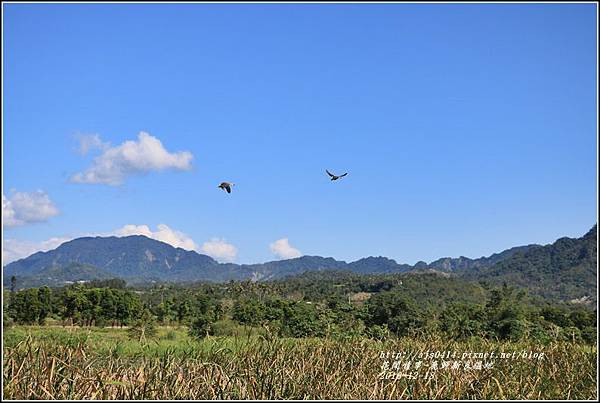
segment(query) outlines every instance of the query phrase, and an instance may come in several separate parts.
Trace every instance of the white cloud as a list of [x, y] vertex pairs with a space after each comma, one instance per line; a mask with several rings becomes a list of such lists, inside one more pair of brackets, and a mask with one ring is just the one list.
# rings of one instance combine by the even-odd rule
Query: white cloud
[[2, 247], [2, 264], [5, 265], [16, 260], [27, 257], [37, 252], [51, 250], [72, 239], [73, 238], [59, 237], [55, 237], [44, 241], [38, 242], [17, 240], [13, 239], [4, 239]]
[[282, 238], [270, 244], [270, 248], [273, 253], [279, 257], [283, 259], [287, 259], [296, 258], [302, 256], [302, 253], [297, 249], [291, 246], [289, 242], [288, 238]]
[[8, 198], [2, 195], [2, 211], [3, 225], [9, 227], [13, 227], [35, 222], [42, 222], [53, 216], [59, 214], [59, 211], [45, 192], [39, 190], [34, 192], [13, 192], [12, 196]]
[[78, 183], [106, 184], [115, 186], [122, 184], [128, 175], [168, 169], [185, 170], [191, 169], [191, 162], [194, 156], [188, 151], [170, 153], [165, 149], [159, 139], [144, 132], [140, 132], [137, 141], [127, 141], [118, 146], [112, 147], [100, 140], [99, 136], [88, 140], [85, 150], [89, 150], [90, 144], [102, 144], [104, 148], [102, 154], [95, 158], [91, 167], [72, 176], [71, 181]]
[[224, 239], [212, 238], [211, 240], [203, 243], [201, 250], [204, 253], [222, 262], [231, 262], [235, 261], [238, 252], [236, 247], [234, 245], [227, 243]]
[[156, 231], [152, 231], [147, 225], [139, 225], [128, 224], [113, 232], [118, 236], [141, 235], [167, 243], [173, 246], [189, 250], [198, 250], [197, 246], [193, 239], [182, 232], [175, 230], [164, 224], [159, 224]]
[[80, 141], [79, 151], [81, 155], [86, 155], [90, 151], [94, 149], [106, 150], [110, 147], [110, 143], [106, 142], [103, 142], [98, 134], [87, 134], [85, 135], [78, 135], [79, 143]]
[[12, 205], [11, 201], [6, 198], [4, 194], [2, 196], [2, 212], [3, 226], [14, 226], [19, 225], [19, 221], [15, 217], [16, 214]]

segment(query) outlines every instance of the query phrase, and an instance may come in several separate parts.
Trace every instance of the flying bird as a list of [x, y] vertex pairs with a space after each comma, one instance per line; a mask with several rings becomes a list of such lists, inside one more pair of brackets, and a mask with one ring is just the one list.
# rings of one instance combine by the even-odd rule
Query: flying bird
[[231, 193], [231, 187], [235, 185], [234, 183], [224, 182], [222, 182], [218, 187], [226, 191], [228, 192], [226, 193]]
[[327, 174], [331, 177], [331, 181], [334, 181], [339, 179], [347, 175], [348, 174], [347, 172], [343, 174], [338, 176], [331, 173], [326, 169]]

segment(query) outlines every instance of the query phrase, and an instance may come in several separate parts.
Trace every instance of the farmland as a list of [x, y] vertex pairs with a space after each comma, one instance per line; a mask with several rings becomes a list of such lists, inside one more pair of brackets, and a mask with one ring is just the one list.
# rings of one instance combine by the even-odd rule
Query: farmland
[[[160, 326], [152, 338], [141, 340], [131, 339], [126, 329], [47, 326], [13, 326], [4, 332], [4, 398], [13, 399], [498, 399], [596, 399], [596, 346], [563, 341], [541, 346], [537, 343], [481, 340], [453, 341], [430, 339], [392, 338], [380, 341], [358, 337], [341, 339], [319, 338], [279, 338], [252, 328], [246, 328], [246, 334], [238, 336], [209, 336], [199, 340], [189, 336], [186, 328]], [[477, 353], [488, 352], [487, 366], [476, 370]], [[442, 366], [455, 361], [459, 362], [461, 367]], [[412, 367], [409, 372], [402, 368], [410, 360]], [[416, 362], [421, 362], [421, 369], [414, 371]], [[431, 370], [434, 362], [441, 366], [436, 370]], [[528, 358], [535, 353], [543, 359]], [[498, 358], [489, 360], [492, 351]], [[475, 365], [466, 369], [466, 361]]]

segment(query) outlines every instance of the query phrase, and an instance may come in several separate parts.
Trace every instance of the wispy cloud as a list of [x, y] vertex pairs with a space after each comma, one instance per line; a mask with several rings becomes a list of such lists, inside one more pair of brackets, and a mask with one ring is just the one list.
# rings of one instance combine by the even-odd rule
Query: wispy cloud
[[175, 230], [164, 224], [159, 224], [156, 231], [152, 231], [147, 225], [139, 225], [128, 224], [113, 232], [118, 236], [141, 235], [167, 243], [173, 246], [188, 250], [198, 250], [197, 245], [191, 237], [180, 231]]
[[104, 151], [111, 147], [109, 142], [103, 142], [98, 134], [81, 134], [77, 136], [79, 142], [79, 153], [82, 155], [87, 155], [91, 150], [98, 149]]
[[2, 210], [3, 226], [12, 227], [24, 225], [28, 223], [41, 222], [45, 221], [49, 218], [58, 215], [59, 211], [46, 193], [40, 190], [33, 192], [14, 192], [8, 199], [3, 193], [2, 198]]
[[223, 239], [216, 238], [212, 238], [210, 241], [204, 242], [200, 251], [214, 258], [219, 261], [224, 262], [231, 262], [235, 261], [238, 252], [237, 248], [233, 245], [228, 243]]
[[288, 238], [282, 238], [270, 244], [270, 248], [273, 253], [277, 256], [282, 259], [287, 259], [296, 258], [302, 256], [302, 253], [297, 249], [292, 246], [289, 242]]
[[9, 263], [29, 256], [37, 252], [51, 250], [72, 239], [67, 237], [56, 237], [40, 242], [27, 241], [12, 239], [4, 239], [2, 246], [2, 264], [5, 265]]
[[71, 181], [77, 183], [105, 184], [114, 186], [121, 185], [128, 176], [169, 169], [182, 170], [190, 170], [193, 156], [189, 151], [184, 151], [171, 153], [166, 150], [160, 140], [145, 132], [140, 132], [137, 141], [129, 140], [118, 146], [111, 147], [108, 143], [103, 143], [99, 136], [86, 137], [80, 145], [80, 151], [86, 153], [93, 147], [99, 147], [103, 149], [102, 153], [95, 158], [91, 166], [87, 170], [77, 173], [71, 177]]

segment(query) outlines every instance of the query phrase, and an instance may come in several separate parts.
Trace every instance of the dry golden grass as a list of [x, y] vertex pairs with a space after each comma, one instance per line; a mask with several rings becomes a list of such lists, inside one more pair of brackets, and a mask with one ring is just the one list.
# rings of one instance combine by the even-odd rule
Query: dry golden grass
[[[4, 398], [13, 399], [596, 399], [596, 348], [562, 343], [544, 347], [533, 345], [485, 342], [481, 341], [460, 343], [439, 341], [391, 340], [382, 343], [364, 339], [342, 341], [311, 339], [303, 340], [251, 338], [237, 339], [213, 339], [201, 342], [186, 341], [183, 346], [163, 349], [155, 348], [159, 342], [142, 346], [140, 351], [128, 353], [121, 351], [117, 342], [106, 351], [85, 340], [75, 343], [62, 343], [29, 335], [17, 343], [4, 347]], [[416, 379], [381, 380], [378, 375], [381, 371], [380, 351], [446, 351], [469, 352], [499, 351], [510, 352], [523, 350], [544, 351], [546, 359], [539, 361], [517, 360], [496, 360], [493, 368], [475, 371], [440, 369], [431, 380], [419, 375]]]

